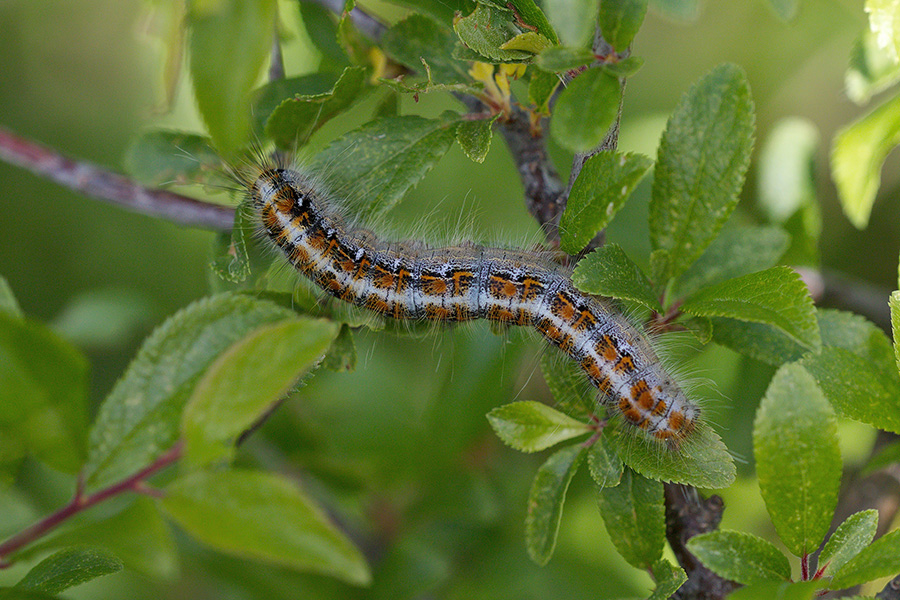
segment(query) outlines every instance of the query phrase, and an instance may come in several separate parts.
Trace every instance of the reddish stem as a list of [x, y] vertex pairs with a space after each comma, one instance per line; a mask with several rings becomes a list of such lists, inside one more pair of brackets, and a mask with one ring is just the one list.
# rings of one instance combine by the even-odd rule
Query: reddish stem
[[809, 574], [809, 554], [805, 552], [801, 558], [801, 580], [806, 581], [810, 579]]
[[74, 496], [67, 505], [8, 539], [0, 545], [0, 569], [12, 565], [6, 558], [28, 544], [38, 539], [73, 516], [106, 500], [127, 491], [148, 493], [144, 480], [176, 461], [182, 456], [183, 442], [179, 442], [148, 466], [121, 481], [87, 496], [83, 495], [83, 483], [80, 477]]

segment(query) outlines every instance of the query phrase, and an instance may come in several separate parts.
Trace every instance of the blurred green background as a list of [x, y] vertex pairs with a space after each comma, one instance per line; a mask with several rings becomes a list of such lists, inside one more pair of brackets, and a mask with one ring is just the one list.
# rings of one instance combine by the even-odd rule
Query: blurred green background
[[[375, 586], [369, 591], [352, 590], [322, 577], [307, 576], [215, 554], [175, 532], [182, 554], [180, 572], [161, 580], [126, 571], [67, 592], [74, 598], [251, 598], [412, 597], [471, 598], [603, 598], [647, 594], [651, 580], [620, 560], [606, 536], [587, 474], [578, 474], [569, 492], [557, 552], [547, 567], [538, 568], [526, 557], [523, 522], [529, 483], [543, 456], [525, 456], [504, 448], [489, 429], [484, 413], [514, 399], [550, 399], [537, 368], [542, 343], [527, 334], [494, 335], [482, 324], [411, 337], [366, 332], [358, 336], [359, 366], [352, 374], [319, 373], [247, 444], [240, 461], [298, 475], [303, 484], [376, 547]], [[647, 63], [627, 84], [620, 148], [653, 155], [667, 115], [687, 88], [714, 65], [731, 60], [747, 70], [757, 109], [757, 140], [763, 141], [777, 120], [797, 114], [813, 121], [821, 133], [816, 175], [824, 219], [822, 264], [887, 289], [896, 288], [898, 245], [897, 158], [889, 158], [869, 229], [856, 232], [841, 214], [827, 170], [828, 143], [836, 130], [864, 112], [842, 94], [849, 50], [866, 23], [861, 0], [806, 0], [793, 24], [780, 23], [764, 0], [703, 3], [698, 21], [679, 24], [649, 13], [633, 48]], [[53, 324], [87, 350], [93, 365], [92, 400], [99, 404], [151, 328], [179, 308], [209, 292], [212, 235], [127, 212], [62, 189], [21, 170], [0, 163], [0, 267], [28, 316]], [[172, 109], [165, 111], [165, 43], [172, 7], [160, 0], [7, 0], [0, 2], [0, 124], [75, 156], [121, 170], [123, 152], [137, 132], [160, 126], [203, 132], [184, 76], [177, 82]], [[485, 163], [477, 166], [455, 148], [392, 215], [392, 229], [407, 237], [421, 230], [446, 233], [438, 223], [464, 223], [476, 238], [497, 243], [534, 246], [541, 237], [524, 207], [521, 185], [499, 135]], [[717, 383], [706, 410], [737, 458], [749, 461], [751, 417], [772, 371], [717, 347], [691, 359], [694, 370]], [[0, 534], [6, 535], [66, 501], [73, 483], [29, 462], [0, 513]], [[772, 537], [750, 466], [743, 464], [744, 478], [726, 492], [725, 526]], [[609, 232], [640, 264], [647, 261], [646, 207], [650, 186], [646, 180]], [[317, 59], [296, 27], [297, 5], [286, 0], [279, 5], [288, 36], [285, 47], [288, 75], [316, 71]], [[463, 110], [451, 100], [423, 96], [418, 104], [404, 103], [403, 111], [433, 115], [447, 108]], [[845, 432], [849, 459], [866, 451], [872, 432], [849, 425]], [[325, 127], [318, 142], [371, 117], [372, 102], [360, 105], [355, 116]], [[753, 165], [740, 208], [747, 219], [756, 214]], [[0, 573], [0, 585], [17, 581], [22, 568]], [[565, 174], [571, 157], [553, 148], [558, 167]]]

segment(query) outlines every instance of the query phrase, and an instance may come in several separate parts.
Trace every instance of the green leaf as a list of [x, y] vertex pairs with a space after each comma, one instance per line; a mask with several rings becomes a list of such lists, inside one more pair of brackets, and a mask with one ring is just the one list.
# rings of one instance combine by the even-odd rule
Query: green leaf
[[785, 22], [790, 22], [797, 16], [800, 0], [769, 0], [769, 4], [779, 18]]
[[652, 566], [652, 574], [656, 585], [648, 600], [666, 600], [672, 596], [687, 580], [687, 575], [683, 569], [673, 565], [666, 559], [661, 559]]
[[504, 50], [502, 46], [522, 32], [514, 23], [514, 16], [511, 11], [503, 10], [483, 4], [478, 4], [473, 12], [468, 16], [454, 20], [454, 29], [461, 41], [470, 49], [494, 63], [523, 61], [529, 58], [534, 54], [518, 50]]
[[171, 581], [175, 580], [178, 570], [177, 549], [169, 528], [150, 499], [144, 497], [136, 500], [129, 506], [115, 515], [90, 523], [81, 523], [58, 532], [16, 554], [16, 560], [28, 560], [46, 550], [75, 545], [99, 546], [111, 552], [129, 568], [150, 578]]
[[892, 336], [894, 341], [893, 345], [898, 371], [900, 371], [900, 291], [893, 291], [889, 299], [889, 303], [891, 315], [891, 320]]
[[[823, 345], [842, 348], [883, 367], [893, 362], [893, 352], [890, 341], [881, 329], [873, 323], [860, 315], [845, 311], [830, 309], [818, 309], [818, 317]], [[900, 376], [896, 380], [900, 385]]]
[[642, 24], [648, 5], [648, 0], [621, 0], [617, 2], [600, 2], [599, 23], [604, 38], [618, 53], [627, 49]]
[[528, 52], [532, 54], [537, 54], [543, 50], [551, 46], [551, 42], [544, 36], [538, 33], [531, 31], [527, 31], [512, 38], [500, 47], [504, 50], [519, 50]]
[[[370, 122], [333, 142], [312, 160], [311, 172], [329, 172], [334, 173], [326, 182], [328, 188], [339, 196], [364, 199], [367, 205], [358, 212], [363, 216], [373, 216], [389, 209], [435, 165], [454, 142], [458, 119], [456, 115], [435, 119], [425, 119], [416, 115], [385, 118]], [[339, 164], [342, 168], [334, 169]]]
[[597, 233], [606, 227], [653, 165], [652, 160], [645, 156], [633, 153], [622, 154], [611, 151], [602, 151], [587, 159], [573, 185], [560, 224], [560, 231], [562, 235], [561, 249], [570, 254], [574, 254], [583, 249]]
[[819, 569], [827, 576], [832, 575], [871, 543], [876, 533], [878, 520], [878, 511], [873, 509], [856, 512], [846, 519], [829, 538], [821, 552], [818, 559]]
[[745, 75], [737, 66], [726, 64], [714, 69], [687, 92], [670, 118], [660, 144], [651, 197], [649, 219], [652, 248], [666, 251], [662, 279], [680, 275], [700, 256], [722, 227], [736, 205], [749, 161], [754, 131], [754, 115], [749, 86]]
[[629, 56], [621, 60], [602, 62], [599, 67], [609, 74], [615, 77], [630, 77], [637, 73], [644, 64], [644, 59], [637, 56]]
[[841, 462], [837, 436], [837, 424], [834, 412], [811, 376], [799, 364], [786, 364], [776, 372], [760, 404], [754, 425], [754, 450], [760, 489], [768, 511], [780, 538], [791, 552], [802, 557], [816, 550], [827, 532], [836, 506], [841, 474]]
[[343, 71], [342, 68], [341, 73], [319, 72], [296, 77], [277, 79], [259, 87], [254, 93], [253, 110], [253, 117], [254, 131], [262, 136], [267, 122], [273, 113], [285, 100], [297, 97], [315, 98], [330, 94]]
[[535, 105], [537, 112], [547, 115], [549, 114], [549, 103], [555, 91], [561, 83], [557, 75], [538, 70], [531, 70], [531, 78], [528, 89], [528, 99], [530, 103]]
[[562, 448], [549, 457], [539, 469], [533, 481], [529, 495], [526, 523], [526, 541], [529, 555], [534, 562], [542, 566], [547, 564], [553, 553], [559, 529], [564, 501], [568, 487], [585, 453], [585, 448], [576, 444]]
[[808, 349], [815, 350], [822, 345], [814, 306], [805, 285], [797, 273], [789, 267], [779, 266], [767, 270], [741, 276], [704, 289], [687, 299], [681, 306], [682, 311], [695, 316], [726, 317], [774, 326]]
[[271, 47], [275, 14], [275, 0], [220, 0], [213, 2], [194, 0], [189, 3], [188, 20], [190, 27], [190, 67], [196, 101], [217, 150], [228, 157], [246, 143], [249, 132], [249, 95], [259, 78], [261, 69]]
[[865, 10], [869, 17], [869, 26], [876, 39], [878, 46], [895, 62], [900, 61], [900, 5], [894, 0], [866, 0]]
[[572, 277], [573, 282], [578, 289], [591, 294], [635, 301], [657, 312], [663, 312], [658, 297], [647, 278], [617, 244], [609, 243], [592, 252], [578, 263]]
[[72, 298], [52, 324], [53, 331], [82, 348], [106, 350], [117, 350], [132, 340], [136, 335], [145, 331], [156, 319], [156, 308], [147, 297], [135, 291], [124, 289], [93, 289], [81, 293]]
[[91, 431], [89, 455], [84, 472], [87, 487], [96, 489], [115, 482], [146, 466], [168, 449], [178, 438], [182, 411], [197, 382], [217, 357], [260, 326], [294, 317], [294, 312], [273, 303], [238, 294], [222, 294], [196, 302], [171, 317], [148, 338], [123, 376], [103, 403]]
[[542, 5], [551, 25], [559, 35], [559, 41], [562, 45], [571, 47], [588, 46], [594, 33], [599, 3], [595, 0], [544, 0]]
[[489, 150], [492, 137], [492, 125], [499, 116], [499, 114], [490, 119], [466, 120], [460, 122], [456, 131], [456, 139], [466, 155], [472, 160], [478, 163], [483, 162]]
[[241, 283], [247, 280], [251, 272], [251, 261], [249, 249], [253, 246], [256, 233], [256, 226], [254, 222], [253, 211], [250, 201], [246, 199], [235, 211], [235, 221], [231, 233], [223, 233], [217, 238], [213, 258], [209, 266], [222, 280], [233, 283]]
[[543, 12], [533, 0], [512, 0], [511, 3], [515, 8], [516, 12], [523, 22], [536, 28], [538, 33], [545, 37], [553, 44], [558, 44], [559, 40], [556, 33], [551, 26]]
[[290, 481], [276, 475], [239, 470], [218, 472], [197, 472], [175, 480], [165, 488], [161, 504], [170, 517], [198, 540], [220, 551], [298, 570], [330, 575], [354, 585], [367, 585], [371, 578], [365, 559], [357, 548], [329, 521], [321, 509]]
[[589, 447], [587, 457], [590, 474], [599, 487], [613, 487], [619, 484], [624, 470], [624, 465], [615, 450], [608, 436], [603, 436]]
[[787, 249], [791, 238], [779, 227], [750, 226], [726, 228], [709, 246], [696, 262], [689, 267], [675, 282], [669, 295], [675, 299], [687, 297], [701, 289], [731, 279], [770, 268], [775, 265]]
[[9, 312], [0, 311], [0, 436], [15, 441], [15, 446], [24, 448], [42, 461], [63, 472], [75, 474], [85, 461], [88, 421], [87, 406], [88, 365], [84, 356], [74, 347], [41, 324], [20, 318]]
[[895, 530], [880, 538], [864, 549], [846, 563], [835, 573], [829, 587], [833, 589], [844, 589], [883, 577], [893, 576], [900, 571], [900, 530]]
[[735, 481], [736, 471], [733, 459], [717, 434], [708, 426], [701, 424], [676, 448], [671, 448], [634, 431], [634, 427], [615, 420], [605, 431], [604, 435], [610, 435], [616, 451], [624, 463], [645, 477], [659, 481], [681, 483], [703, 488], [716, 489], [726, 488]]
[[209, 137], [183, 132], [157, 130], [143, 133], [132, 141], [125, 154], [124, 165], [127, 172], [143, 185], [154, 187], [176, 184], [182, 185], [191, 183], [208, 182], [214, 179], [216, 175], [221, 173], [222, 160], [212, 147]]
[[559, 409], [579, 419], [586, 420], [597, 412], [598, 404], [598, 393], [596, 389], [587, 385], [584, 372], [576, 362], [566, 359], [560, 361], [560, 354], [543, 353], [540, 363], [541, 371], [546, 382]]
[[281, 148], [293, 150], [307, 142], [312, 134], [328, 121], [345, 110], [360, 99], [367, 86], [367, 71], [361, 67], [347, 67], [329, 92], [315, 95], [297, 95], [284, 101], [274, 110], [266, 123], [265, 133]]
[[892, 360], [889, 365], [879, 364], [843, 348], [827, 347], [817, 354], [811, 354], [803, 358], [800, 363], [813, 378], [831, 403], [840, 413], [856, 420], [900, 434], [900, 384]]
[[849, 64], [845, 77], [845, 86], [847, 95], [855, 104], [862, 105], [868, 103], [873, 96], [887, 89], [900, 79], [900, 63], [888, 51], [878, 46], [877, 35], [867, 28], [856, 41], [850, 52]]
[[627, 562], [636, 568], [645, 569], [649, 568], [660, 559], [665, 541], [665, 529], [663, 495], [663, 486], [660, 482], [647, 479], [626, 468], [618, 486], [600, 488], [598, 498], [601, 515], [609, 535], [618, 551]]
[[0, 587], [0, 600], [59, 600], [58, 596], [53, 595], [41, 592], [16, 588]]
[[764, 581], [791, 581], [791, 567], [787, 558], [779, 549], [769, 542], [751, 534], [728, 530], [718, 530], [713, 532], [697, 535], [687, 541], [687, 549], [698, 558], [707, 567], [723, 578], [746, 585]]
[[124, 564], [117, 558], [106, 551], [93, 548], [76, 547], [62, 550], [43, 560], [30, 570], [15, 587], [22, 589], [54, 594], [94, 579], [120, 571]]
[[323, 319], [293, 318], [260, 327], [226, 350], [211, 364], [197, 384], [184, 409], [181, 428], [185, 443], [185, 458], [193, 467], [202, 466], [223, 459], [230, 460], [234, 452], [234, 445], [238, 437], [258, 420], [262, 414], [285, 396], [303, 374], [319, 361], [338, 334], [339, 325]]
[[0, 274], [0, 312], [4, 312], [16, 317], [22, 318], [23, 314], [14, 294], [5, 277]]
[[684, 22], [692, 22], [696, 20], [700, 13], [700, 0], [650, 0], [650, 5], [654, 10], [667, 17]]
[[543, 450], [566, 440], [586, 434], [590, 431], [590, 427], [542, 403], [530, 401], [520, 401], [498, 407], [489, 412], [487, 417], [492, 427], [503, 442], [518, 450], [525, 452], [535, 452]]
[[735, 351], [759, 361], [776, 367], [788, 362], [797, 360], [808, 353], [807, 349], [779, 329], [766, 324], [746, 322], [728, 318], [712, 318], [713, 333], [712, 337], [714, 341]]
[[827, 581], [819, 579], [815, 580], [792, 582], [777, 582], [771, 581], [755, 583], [741, 588], [728, 595], [729, 600], [758, 600], [762, 599], [783, 600], [813, 600], [821, 589], [827, 585]]
[[852, 224], [859, 229], [866, 228], [880, 182], [880, 170], [887, 155], [900, 141], [900, 96], [896, 96], [863, 117], [839, 131], [833, 141], [831, 156], [832, 177], [836, 185], [843, 211]]
[[422, 71], [422, 59], [428, 63], [433, 81], [437, 83], [463, 83], [469, 80], [466, 64], [453, 58], [453, 52], [458, 43], [457, 37], [452, 30], [441, 25], [429, 18], [418, 14], [412, 14], [389, 28], [382, 37], [381, 46], [385, 53], [414, 72]]
[[351, 372], [356, 368], [357, 354], [352, 331], [349, 325], [344, 322], [341, 327], [337, 337], [325, 356], [322, 364], [327, 369], [337, 372]]
[[776, 223], [783, 223], [801, 208], [816, 201], [815, 161], [820, 143], [820, 136], [815, 124], [806, 119], [798, 117], [790, 117], [779, 120], [769, 134], [760, 152], [758, 178], [759, 205], [765, 212], [769, 220]]
[[573, 48], [558, 46], [554, 46], [541, 51], [535, 60], [535, 64], [541, 69], [548, 72], [555, 73], [571, 70], [594, 62], [596, 58], [593, 53], [589, 48]]
[[326, 69], [331, 70], [335, 69], [339, 71], [349, 65], [348, 56], [338, 42], [338, 33], [337, 16], [325, 7], [314, 3], [299, 2], [297, 5], [305, 32], [309, 39], [322, 56], [322, 62], [319, 67], [320, 72]]
[[859, 476], [864, 477], [891, 465], [895, 463], [900, 463], [900, 440], [882, 446], [873, 456], [872, 456], [860, 471]]
[[622, 88], [618, 79], [597, 68], [590, 68], [575, 77], [557, 98], [550, 128], [552, 137], [563, 147], [574, 152], [583, 152], [594, 148], [601, 143], [617, 115], [622, 95]]

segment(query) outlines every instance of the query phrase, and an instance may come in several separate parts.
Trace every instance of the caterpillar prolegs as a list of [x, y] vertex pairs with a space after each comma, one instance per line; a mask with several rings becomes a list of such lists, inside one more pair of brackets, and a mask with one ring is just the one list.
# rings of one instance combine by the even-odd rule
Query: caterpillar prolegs
[[451, 322], [485, 319], [502, 324], [534, 327], [548, 341], [577, 362], [604, 399], [622, 414], [626, 421], [673, 448], [694, 430], [699, 411], [665, 370], [645, 335], [605, 300], [581, 293], [559, 267], [533, 253], [467, 244], [434, 248], [418, 242], [386, 242], [367, 230], [348, 227], [312, 179], [290, 168], [263, 168], [245, 182], [254, 211], [258, 214], [264, 231], [294, 267], [330, 295], [391, 318]]

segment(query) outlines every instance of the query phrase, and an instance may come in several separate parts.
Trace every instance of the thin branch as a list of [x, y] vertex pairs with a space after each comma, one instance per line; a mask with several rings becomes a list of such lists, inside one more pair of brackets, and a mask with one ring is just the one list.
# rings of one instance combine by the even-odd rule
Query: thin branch
[[178, 460], [182, 456], [183, 446], [180, 441], [148, 466], [121, 481], [87, 496], [83, 495], [82, 486], [80, 481], [72, 499], [67, 505], [3, 542], [0, 546], [0, 568], [8, 567], [11, 563], [7, 562], [8, 557], [15, 552], [40, 538], [73, 516], [106, 500], [128, 491], [143, 493], [145, 480]]
[[21, 167], [70, 189], [144, 215], [160, 217], [177, 224], [220, 231], [230, 231], [233, 225], [234, 208], [208, 203], [163, 190], [145, 188], [127, 177], [90, 162], [73, 160], [52, 149], [22, 137], [0, 126], [0, 160]]
[[716, 530], [721, 522], [724, 506], [721, 497], [714, 495], [704, 500], [694, 487], [670, 483], [665, 485], [666, 536], [679, 563], [689, 578], [671, 597], [678, 600], [717, 600], [725, 598], [730, 592], [737, 588], [739, 584], [722, 578], [707, 568], [692, 554], [686, 548], [687, 541], [694, 536]]

